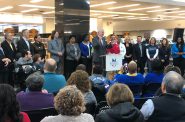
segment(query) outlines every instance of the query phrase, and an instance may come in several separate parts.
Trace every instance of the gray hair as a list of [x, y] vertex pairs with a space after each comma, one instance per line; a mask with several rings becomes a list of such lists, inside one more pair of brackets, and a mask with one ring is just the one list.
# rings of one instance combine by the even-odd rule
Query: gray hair
[[38, 72], [34, 73], [28, 76], [28, 78], [26, 80], [26, 84], [29, 91], [41, 91], [43, 86], [44, 81], [44, 77], [39, 73]]
[[181, 94], [183, 89], [184, 84], [184, 80], [182, 76], [176, 72], [172, 71], [171, 71], [167, 73], [163, 79], [163, 82], [166, 87], [166, 92], [168, 93], [177, 94]]

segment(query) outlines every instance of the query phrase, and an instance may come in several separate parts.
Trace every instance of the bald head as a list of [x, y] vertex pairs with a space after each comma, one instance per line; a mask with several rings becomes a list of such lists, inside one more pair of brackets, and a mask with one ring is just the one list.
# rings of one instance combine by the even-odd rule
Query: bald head
[[136, 62], [132, 61], [128, 64], [128, 72], [131, 74], [133, 74], [137, 72], [137, 66]]
[[44, 70], [50, 72], [55, 72], [56, 68], [57, 68], [56, 61], [54, 59], [50, 58], [51, 59], [47, 59], [44, 66]]
[[181, 94], [182, 92], [182, 91], [184, 84], [184, 80], [182, 76], [176, 72], [172, 71], [171, 71], [167, 73], [163, 79], [162, 86], [162, 91], [163, 93], [167, 92], [165, 93]]

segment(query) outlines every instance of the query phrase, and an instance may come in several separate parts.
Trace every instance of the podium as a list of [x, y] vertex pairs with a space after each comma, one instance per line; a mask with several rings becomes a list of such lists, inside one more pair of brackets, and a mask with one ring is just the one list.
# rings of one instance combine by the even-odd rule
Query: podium
[[118, 54], [109, 54], [105, 55], [105, 70], [108, 71], [113, 71], [120, 70], [120, 69], [122, 66], [122, 55]]

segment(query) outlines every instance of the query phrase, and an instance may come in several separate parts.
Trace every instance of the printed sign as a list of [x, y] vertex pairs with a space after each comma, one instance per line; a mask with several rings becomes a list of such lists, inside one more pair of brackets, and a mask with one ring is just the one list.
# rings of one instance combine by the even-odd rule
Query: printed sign
[[107, 55], [106, 56], [106, 71], [113, 71], [120, 70], [122, 65], [122, 59], [121, 55], [117, 54], [109, 54]]

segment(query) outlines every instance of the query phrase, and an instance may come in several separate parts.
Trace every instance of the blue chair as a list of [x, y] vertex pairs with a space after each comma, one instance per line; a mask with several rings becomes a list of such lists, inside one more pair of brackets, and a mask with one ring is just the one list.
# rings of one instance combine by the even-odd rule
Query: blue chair
[[127, 84], [131, 90], [134, 96], [134, 98], [140, 98], [142, 94], [143, 86], [143, 84]]
[[161, 83], [148, 83], [150, 84], [146, 84], [144, 87], [143, 91], [143, 95], [141, 96], [146, 97], [153, 97], [158, 89], [161, 87]]

